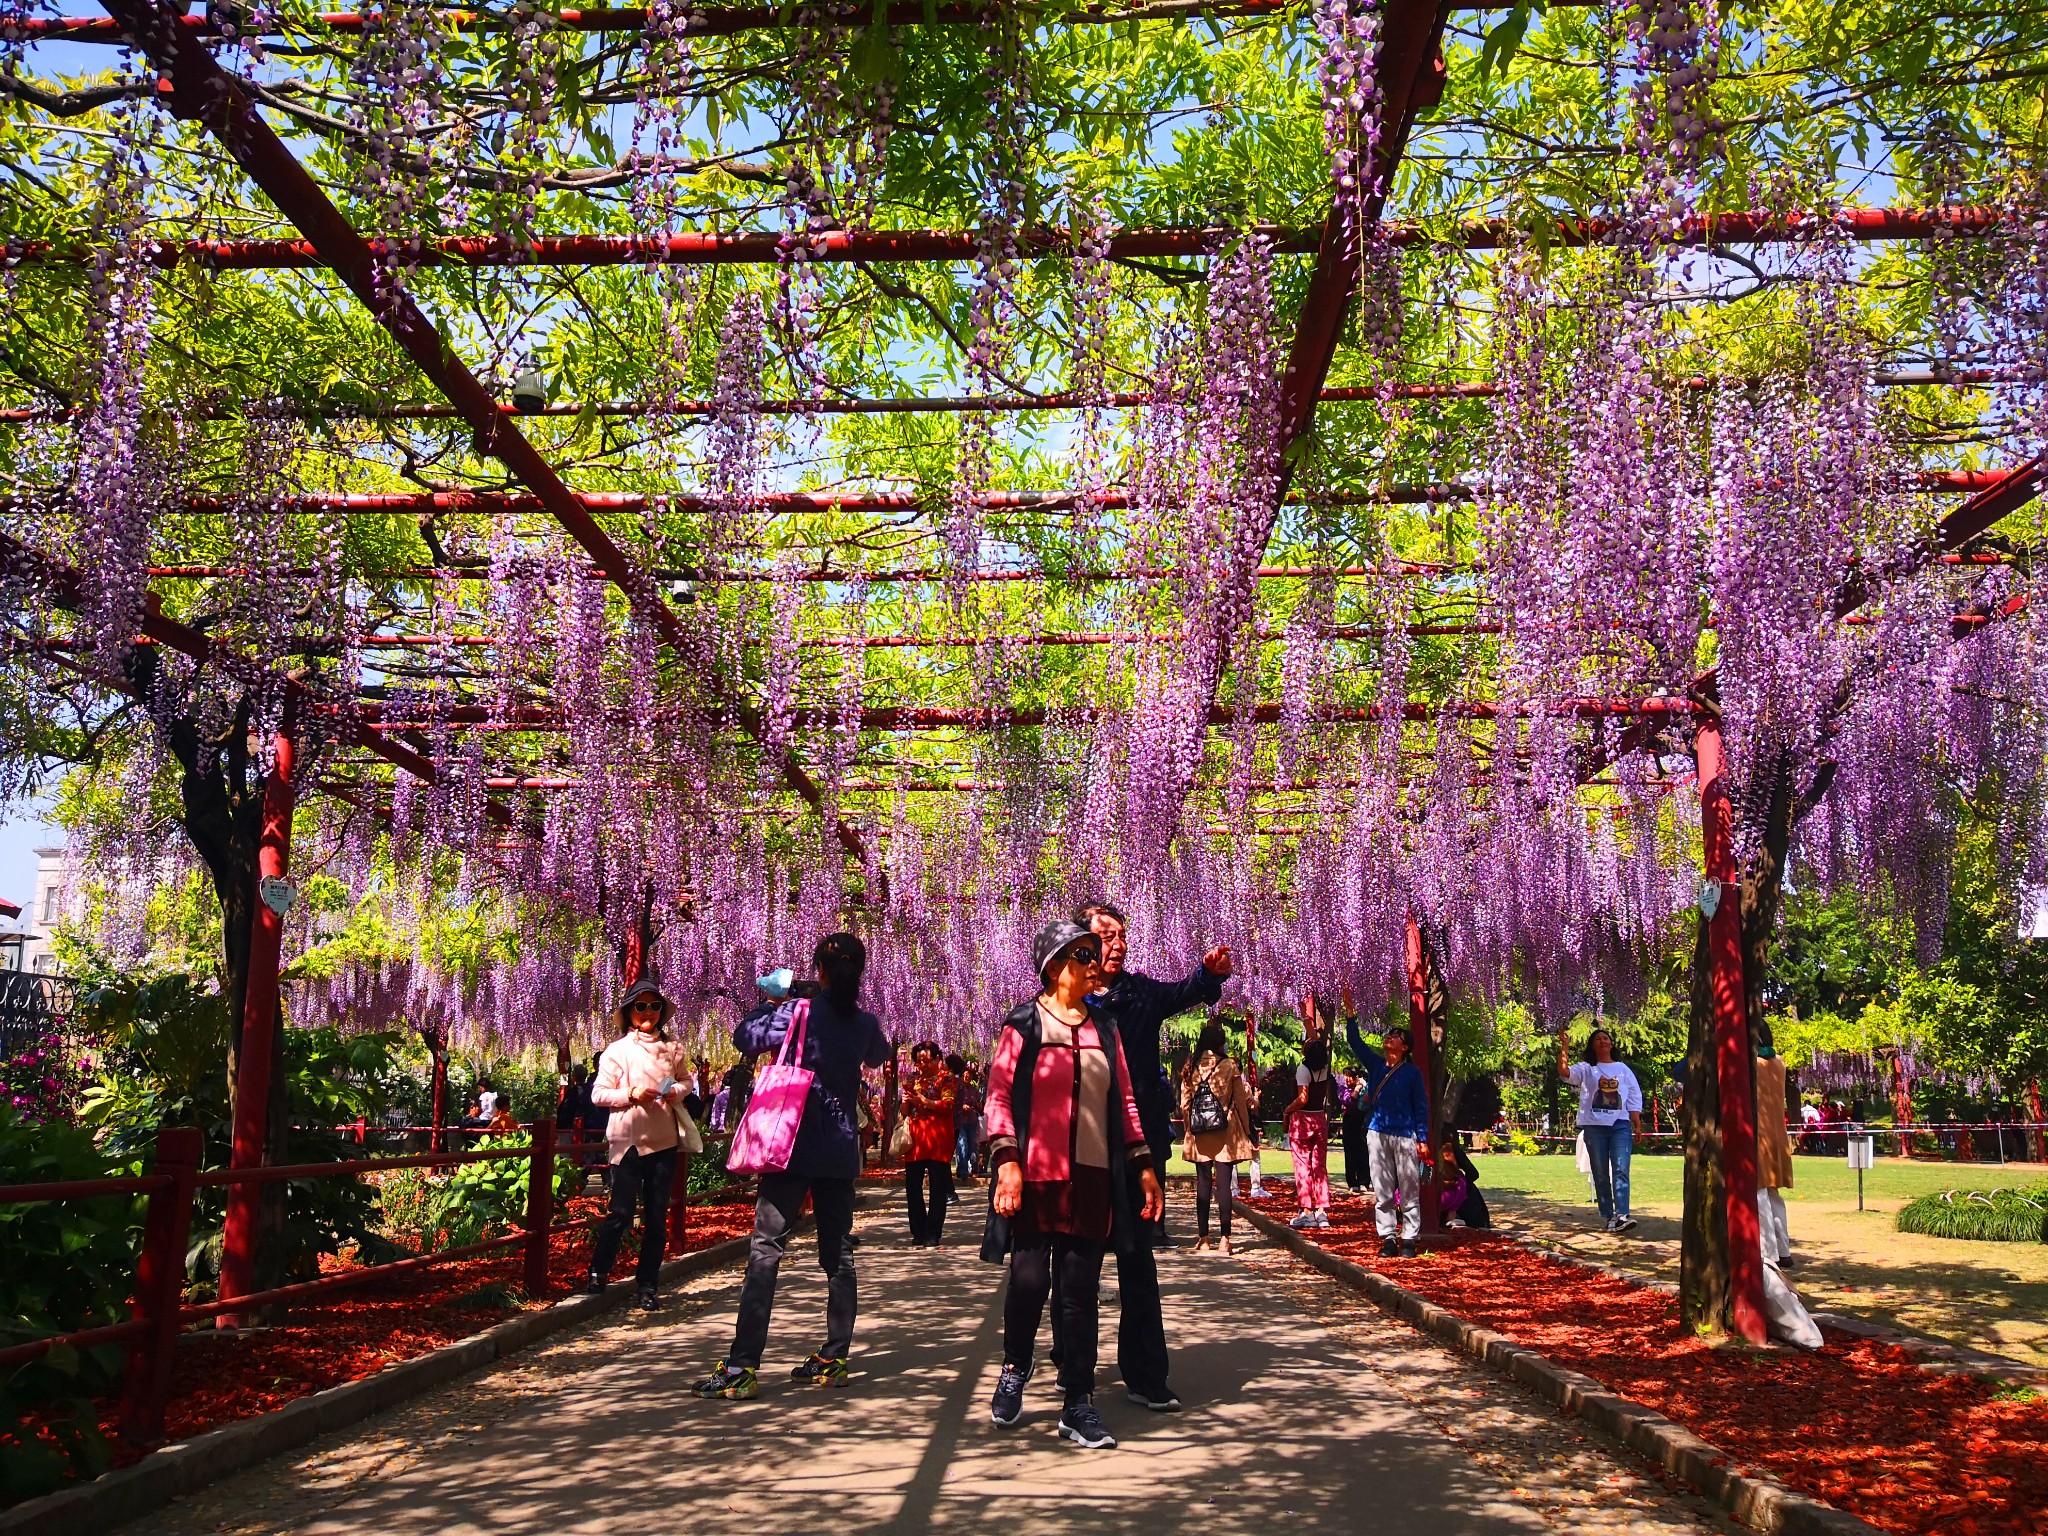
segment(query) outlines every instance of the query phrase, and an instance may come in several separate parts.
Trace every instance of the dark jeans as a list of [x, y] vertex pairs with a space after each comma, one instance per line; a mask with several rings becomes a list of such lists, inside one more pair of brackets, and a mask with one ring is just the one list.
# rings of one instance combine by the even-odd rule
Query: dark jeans
[[1026, 1366], [1033, 1360], [1036, 1336], [1049, 1297], [1054, 1297], [1054, 1353], [1067, 1405], [1086, 1400], [1093, 1392], [1098, 1350], [1100, 1273], [1105, 1250], [1103, 1242], [1057, 1235], [1018, 1239], [1013, 1248], [1004, 1315], [1004, 1358], [1007, 1365]]
[[1209, 1232], [1211, 1199], [1216, 1199], [1220, 1232], [1227, 1239], [1231, 1234], [1232, 1210], [1231, 1202], [1234, 1192], [1234, 1164], [1229, 1162], [1204, 1162], [1196, 1163], [1196, 1206], [1198, 1239], [1207, 1239]]
[[1345, 1162], [1346, 1184], [1352, 1191], [1370, 1188], [1369, 1141], [1366, 1132], [1366, 1117], [1347, 1112], [1342, 1118], [1342, 1142]]
[[[913, 1242], [937, 1244], [941, 1241], [944, 1223], [953, 1188], [953, 1170], [944, 1160], [916, 1160], [905, 1164], [905, 1183], [910, 1231]], [[929, 1205], [926, 1198], [927, 1180], [930, 1194]]]
[[676, 1147], [647, 1155], [633, 1148], [612, 1168], [610, 1210], [599, 1227], [591, 1263], [593, 1274], [607, 1279], [632, 1221], [636, 1203], [643, 1204], [642, 1235], [635, 1277], [641, 1288], [657, 1286], [666, 1245], [668, 1206], [679, 1157]]
[[848, 1356], [857, 1315], [857, 1288], [851, 1235], [854, 1201], [853, 1179], [811, 1179], [789, 1174], [769, 1173], [760, 1175], [755, 1224], [728, 1364], [758, 1370], [768, 1335], [781, 1259], [808, 1193], [816, 1216], [819, 1264], [828, 1279], [826, 1338], [821, 1354], [836, 1360]]

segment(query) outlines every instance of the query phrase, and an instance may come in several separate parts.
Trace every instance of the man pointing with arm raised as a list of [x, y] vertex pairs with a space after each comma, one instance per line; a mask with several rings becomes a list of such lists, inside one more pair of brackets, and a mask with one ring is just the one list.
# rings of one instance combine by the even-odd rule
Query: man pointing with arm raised
[[[1170, 1149], [1170, 1095], [1161, 1063], [1161, 1028], [1167, 1017], [1216, 1002], [1233, 965], [1227, 944], [1212, 948], [1189, 976], [1177, 982], [1163, 982], [1128, 969], [1125, 914], [1108, 902], [1096, 900], [1076, 908], [1073, 920], [1100, 938], [1106, 989], [1095, 1001], [1112, 1018], [1122, 1041], [1141, 1122], [1156, 1168], [1163, 1172]], [[1174, 1411], [1181, 1405], [1168, 1384], [1168, 1358], [1154, 1249], [1165, 1241], [1163, 1219], [1129, 1253], [1118, 1253], [1119, 1324], [1117, 1365], [1131, 1401], [1158, 1411]]]

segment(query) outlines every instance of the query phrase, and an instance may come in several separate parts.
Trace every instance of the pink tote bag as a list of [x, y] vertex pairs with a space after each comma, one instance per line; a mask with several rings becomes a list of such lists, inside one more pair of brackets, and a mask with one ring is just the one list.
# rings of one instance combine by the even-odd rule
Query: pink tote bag
[[776, 1060], [760, 1071], [745, 1112], [733, 1136], [727, 1160], [728, 1171], [742, 1175], [785, 1171], [793, 1149], [814, 1075], [800, 1066], [808, 1020], [809, 999], [798, 1001]]

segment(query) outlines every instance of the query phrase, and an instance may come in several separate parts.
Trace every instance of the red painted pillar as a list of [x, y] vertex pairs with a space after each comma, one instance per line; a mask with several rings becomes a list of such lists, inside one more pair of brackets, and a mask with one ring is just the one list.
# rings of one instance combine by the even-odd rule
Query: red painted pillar
[[433, 1069], [430, 1150], [437, 1153], [446, 1151], [446, 1122], [448, 1078], [448, 1059], [444, 1044], [438, 1036], [430, 1040]]
[[1436, 1233], [1442, 1230], [1440, 1204], [1441, 1182], [1435, 1163], [1438, 1139], [1438, 1106], [1434, 1092], [1433, 1071], [1434, 1042], [1430, 1038], [1428, 1007], [1429, 981], [1428, 960], [1420, 928], [1411, 912], [1406, 921], [1406, 947], [1411, 1055], [1423, 1079], [1429, 1115], [1428, 1135], [1423, 1145], [1425, 1160], [1422, 1194], [1422, 1233]]
[[[283, 917], [259, 898], [255, 906], [236, 1088], [231, 1169], [261, 1167], [265, 1159]], [[257, 873], [259, 882], [287, 875], [295, 797], [295, 725], [290, 704], [273, 740], [273, 766], [265, 787]], [[221, 1298], [228, 1299], [255, 1291], [255, 1264], [261, 1185], [249, 1182], [228, 1185], [220, 1285]], [[240, 1327], [244, 1319], [235, 1313], [219, 1317], [221, 1328]]]
[[529, 1176], [523, 1282], [528, 1300], [543, 1300], [549, 1295], [548, 1258], [553, 1212], [553, 1180], [555, 1160], [555, 1125], [551, 1116], [533, 1121], [529, 1127], [530, 1141]]
[[170, 1186], [151, 1193], [147, 1207], [143, 1242], [138, 1262], [135, 1316], [149, 1327], [130, 1343], [121, 1397], [120, 1421], [123, 1440], [146, 1449], [162, 1443], [183, 1285], [196, 1178], [203, 1153], [203, 1132], [188, 1128], [163, 1128], [157, 1134], [152, 1173], [170, 1177]]
[[1741, 941], [1740, 894], [1720, 728], [1703, 722], [1697, 730], [1696, 749], [1702, 804], [1704, 878], [1719, 885], [1719, 900], [1709, 924], [1708, 946], [1724, 1169], [1723, 1173], [1731, 1275], [1731, 1310], [1734, 1329], [1754, 1344], [1766, 1338], [1759, 1213], [1757, 1203], [1757, 1138], [1752, 1059]]

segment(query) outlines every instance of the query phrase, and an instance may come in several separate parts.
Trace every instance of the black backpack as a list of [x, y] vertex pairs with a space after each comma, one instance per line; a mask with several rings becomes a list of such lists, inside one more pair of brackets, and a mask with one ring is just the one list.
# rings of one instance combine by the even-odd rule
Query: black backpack
[[1205, 1076], [1191, 1098], [1187, 1124], [1188, 1131], [1193, 1134], [1212, 1134], [1223, 1131], [1227, 1124], [1227, 1114], [1223, 1103], [1214, 1091]]

